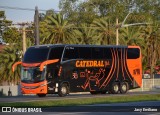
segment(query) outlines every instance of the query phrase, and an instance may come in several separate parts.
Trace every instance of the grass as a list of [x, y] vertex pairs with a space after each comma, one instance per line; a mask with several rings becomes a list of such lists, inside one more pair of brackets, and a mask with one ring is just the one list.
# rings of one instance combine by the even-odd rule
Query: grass
[[[112, 96], [103, 97], [87, 98], [70, 99], [54, 100], [45, 100], [45, 98], [42, 98], [42, 101], [25, 102], [21, 102], [5, 103], [0, 103], [0, 106], [4, 106], [21, 107], [45, 107], [62, 106], [77, 106], [82, 105], [99, 104], [103, 104], [116, 103], [131, 102], [148, 101], [157, 101], [159, 100], [160, 102], [160, 94], [153, 94], [151, 95], [148, 94], [144, 95], [130, 95], [118, 96], [114, 96], [110, 97]], [[58, 98], [60, 98], [59, 96]]]

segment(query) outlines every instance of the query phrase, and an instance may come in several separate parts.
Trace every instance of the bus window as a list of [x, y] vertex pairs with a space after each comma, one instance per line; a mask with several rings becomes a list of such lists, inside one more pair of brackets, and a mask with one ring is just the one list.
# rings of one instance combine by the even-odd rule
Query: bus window
[[78, 58], [85, 59], [91, 59], [91, 48], [87, 47], [79, 47], [79, 55], [80, 57]]
[[140, 50], [137, 48], [128, 48], [127, 51], [127, 59], [136, 59], [140, 57]]
[[78, 59], [79, 57], [78, 52], [78, 48], [76, 47], [66, 47], [65, 50], [63, 58], [63, 61], [74, 59]]
[[103, 56], [103, 48], [98, 48], [94, 47], [96, 48], [92, 48], [92, 59], [104, 59]]
[[26, 52], [23, 59], [23, 62], [28, 63], [37, 63], [42, 62], [46, 60], [47, 60], [48, 52], [49, 52], [49, 48], [45, 47], [41, 47], [43, 48], [29, 48]]
[[63, 51], [63, 47], [55, 47], [51, 49], [49, 57], [49, 60], [56, 59], [61, 59], [62, 53]]
[[104, 54], [103, 52], [104, 56], [103, 54], [104, 58], [105, 59], [112, 59], [112, 57], [111, 48], [104, 48]]

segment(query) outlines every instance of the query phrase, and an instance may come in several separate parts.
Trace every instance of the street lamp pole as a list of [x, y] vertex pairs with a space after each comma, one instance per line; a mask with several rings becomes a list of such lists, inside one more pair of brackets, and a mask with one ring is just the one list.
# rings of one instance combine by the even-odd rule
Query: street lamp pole
[[124, 24], [126, 20], [128, 17], [132, 12], [129, 12], [125, 18], [124, 19], [122, 23], [122, 24], [119, 25], [118, 18], [116, 18], [116, 45], [119, 45], [119, 31], [118, 33], [119, 28], [131, 26], [140, 25], [147, 25], [152, 23], [136, 23], [128, 24]]
[[24, 25], [22, 29], [23, 37], [23, 56], [26, 50], [26, 29]]
[[38, 7], [36, 5], [35, 10], [34, 20], [35, 28], [35, 45], [39, 45], [40, 44], [39, 41], [40, 43], [39, 38], [39, 16]]
[[116, 18], [116, 45], [119, 45], [119, 31], [118, 22], [118, 18]]

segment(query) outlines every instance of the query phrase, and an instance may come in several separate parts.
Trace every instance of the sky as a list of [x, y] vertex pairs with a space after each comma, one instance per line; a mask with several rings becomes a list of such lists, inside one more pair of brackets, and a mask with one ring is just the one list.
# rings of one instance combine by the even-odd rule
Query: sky
[[[16, 7], [21, 8], [26, 8], [35, 9], [35, 6], [38, 6], [38, 9], [46, 10], [50, 9], [54, 9], [55, 11], [59, 11], [58, 4], [59, 6], [59, 0], [0, 0], [0, 6]], [[0, 10], [5, 11], [5, 13], [7, 20], [12, 20], [14, 23], [19, 22], [29, 22], [33, 21], [34, 17], [34, 13], [36, 12], [32, 11], [18, 10], [11, 9], [8, 9], [0, 8]], [[40, 13], [43, 11], [39, 11]]]

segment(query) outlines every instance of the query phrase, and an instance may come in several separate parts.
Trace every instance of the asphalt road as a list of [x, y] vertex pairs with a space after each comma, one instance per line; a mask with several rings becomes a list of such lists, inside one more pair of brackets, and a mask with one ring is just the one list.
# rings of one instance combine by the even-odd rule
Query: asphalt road
[[137, 102], [123, 103], [105, 104], [86, 105], [84, 106], [73, 106], [61, 107], [57, 107], [43, 108], [41, 113], [13, 113], [15, 112], [9, 113], [0, 113], [3, 115], [8, 115], [10, 114], [15, 115], [19, 115], [21, 114], [26, 115], [30, 114], [29, 115], [35, 114], [33, 115], [76, 115], [107, 115], [105, 114], [114, 115], [148, 115], [160, 115], [160, 101], [145, 101], [143, 102]]
[[[20, 114], [27, 115], [69, 115], [107, 115], [105, 114], [114, 115], [156, 115], [160, 115], [160, 101], [146, 101], [142, 102], [137, 102], [123, 103], [105, 104], [86, 105], [82, 106], [76, 106], [58, 107], [42, 108], [42, 113], [16, 113], [0, 113], [2, 115], [10, 115], [8, 114], [17, 115], [22, 115]], [[155, 94], [159, 94], [159, 92], [129, 92], [126, 94], [118, 94], [114, 95], [112, 94], [96, 95], [92, 95], [88, 93], [84, 94], [71, 94], [65, 97], [60, 97], [57, 95], [47, 95], [47, 96], [43, 98], [39, 98], [38, 96], [25, 96], [7, 97], [1, 97], [0, 99], [0, 103], [3, 102], [24, 102], [49, 100], [56, 100], [67, 99], [86, 98], [91, 98], [98, 97], [117, 96], [132, 95], [136, 95]]]
[[69, 96], [64, 97], [60, 97], [57, 95], [56, 94], [52, 95], [48, 95], [45, 97], [41, 98], [37, 96], [30, 95], [24, 96], [20, 96], [4, 97], [0, 97], [0, 102], [10, 103], [11, 102], [28, 102], [35, 101], [52, 100], [56, 100], [69, 99], [84, 98], [88, 98], [103, 97], [117, 96], [132, 95], [138, 95], [153, 94], [160, 94], [160, 92], [129, 92], [125, 94], [105, 94], [91, 95], [90, 93], [78, 94], [80, 93], [72, 94], [67, 95]]

